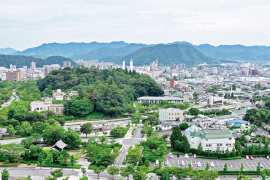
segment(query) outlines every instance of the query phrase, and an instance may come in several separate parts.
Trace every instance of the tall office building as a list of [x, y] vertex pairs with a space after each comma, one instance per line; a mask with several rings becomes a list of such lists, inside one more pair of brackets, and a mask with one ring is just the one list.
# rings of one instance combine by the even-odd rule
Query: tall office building
[[63, 67], [71, 67], [71, 62], [69, 61], [64, 61], [63, 63]]
[[6, 80], [9, 81], [21, 81], [23, 78], [23, 71], [22, 70], [18, 70], [16, 71], [12, 71], [6, 72]]
[[33, 70], [37, 69], [36, 68], [36, 62], [31, 62], [31, 64], [30, 68]]
[[125, 69], [125, 61], [123, 61], [123, 64], [122, 69]]
[[60, 67], [60, 65], [58, 64], [53, 64], [51, 65], [44, 65], [43, 70], [44, 76], [48, 76], [46, 75], [48, 74], [52, 71], [54, 70], [58, 70]]
[[174, 79], [170, 79], [170, 87], [173, 88], [175, 87], [174, 83]]
[[133, 60], [131, 58], [130, 63], [130, 70], [133, 71]]
[[16, 65], [14, 65], [10, 64], [10, 71], [16, 71]]

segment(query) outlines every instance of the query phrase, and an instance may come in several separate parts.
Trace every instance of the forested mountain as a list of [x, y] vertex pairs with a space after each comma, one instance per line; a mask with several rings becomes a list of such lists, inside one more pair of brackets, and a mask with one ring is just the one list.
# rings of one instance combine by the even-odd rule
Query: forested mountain
[[43, 44], [40, 46], [28, 49], [24, 51], [20, 52], [16, 52], [15, 54], [24, 55], [29, 55], [37, 57], [59, 56], [63, 56], [70, 57], [76, 55], [90, 52], [97, 49], [104, 47], [118, 48], [123, 47], [128, 45], [127, 43], [120, 41], [121, 42], [101, 43], [96, 42], [86, 43], [62, 43], [64, 44], [58, 43], [53, 43]]
[[60, 56], [52, 56], [45, 59], [32, 57], [32, 56], [11, 55], [0, 55], [0, 66], [9, 68], [10, 66], [10, 64], [16, 65], [17, 68], [23, 68], [21, 67], [26, 66], [30, 67], [31, 62], [36, 62], [36, 66], [39, 67], [43, 67], [43, 65], [58, 64], [61, 66], [62, 66], [64, 61], [70, 61], [72, 66], [76, 66], [76, 64], [72, 59]]
[[16, 50], [12, 48], [0, 48], [0, 54], [11, 54], [16, 52]]
[[253, 60], [270, 60], [270, 47], [268, 46], [253, 46], [233, 45], [227, 45], [213, 46], [209, 44], [202, 44], [197, 46], [191, 44], [187, 42], [174, 42], [177, 44], [189, 44], [203, 53], [207, 56], [213, 58], [223, 59], [242, 60], [248, 60], [246, 61]]
[[65, 105], [65, 114], [78, 116], [76, 112], [82, 112], [86, 115], [92, 112], [93, 110], [101, 112], [105, 114], [116, 115], [129, 111], [128, 109], [133, 109], [132, 102], [141, 96], [160, 96], [164, 93], [162, 89], [151, 77], [134, 72], [128, 72], [127, 70], [117, 69], [107, 70], [109, 69], [100, 70], [97, 68], [92, 66], [90, 69], [81, 67], [75, 68], [66, 68], [53, 71], [43, 79], [38, 80], [37, 84], [40, 91], [50, 94], [52, 89], [59, 89], [67, 91], [70, 90], [79, 90], [79, 95], [77, 98], [69, 100]]
[[116, 56], [117, 57], [125, 56], [136, 51], [137, 50], [146, 46], [147, 45], [141, 44], [130, 44], [126, 46], [118, 48], [108, 47], [103, 47], [92, 51], [88, 53], [81, 54], [75, 55], [70, 58], [74, 59], [78, 59], [91, 60], [100, 60], [103, 58], [107, 58], [109, 62], [111, 56], [112, 57], [114, 62]]
[[165, 45], [161, 44], [159, 45], [142, 48], [133, 53], [130, 54], [122, 58], [121, 61], [124, 60], [128, 61], [133, 58], [134, 65], [145, 65], [150, 63], [156, 59], [158, 58], [159, 62], [159, 64], [166, 65], [176, 64], [183, 63], [190, 65], [204, 63], [204, 62], [209, 63], [219, 62], [206, 56], [202, 53], [196, 49], [189, 45], [181, 44], [177, 44]]

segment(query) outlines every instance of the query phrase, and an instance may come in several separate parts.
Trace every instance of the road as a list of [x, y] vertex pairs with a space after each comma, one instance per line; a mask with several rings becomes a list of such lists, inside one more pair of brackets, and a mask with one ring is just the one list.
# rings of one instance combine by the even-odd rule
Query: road
[[2, 107], [6, 107], [9, 106], [15, 99], [15, 101], [19, 101], [19, 97], [17, 95], [15, 91], [15, 89], [12, 90], [12, 95], [10, 99], [10, 100], [3, 104], [2, 104], [0, 109], [4, 108]]

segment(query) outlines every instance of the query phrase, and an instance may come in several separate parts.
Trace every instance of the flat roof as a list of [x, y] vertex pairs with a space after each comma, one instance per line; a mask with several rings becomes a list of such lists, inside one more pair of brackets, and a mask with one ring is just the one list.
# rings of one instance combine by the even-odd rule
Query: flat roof
[[236, 119], [232, 120], [225, 121], [228, 123], [233, 123], [244, 124], [249, 122], [247, 121]]

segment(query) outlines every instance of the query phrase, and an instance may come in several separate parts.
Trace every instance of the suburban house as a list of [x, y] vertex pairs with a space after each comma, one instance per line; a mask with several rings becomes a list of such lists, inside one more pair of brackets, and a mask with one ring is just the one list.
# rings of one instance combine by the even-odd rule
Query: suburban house
[[221, 153], [224, 153], [227, 149], [231, 152], [235, 144], [235, 140], [232, 134], [227, 128], [213, 129], [202, 129], [194, 125], [185, 130], [185, 135], [187, 138], [189, 142], [191, 148], [193, 148], [197, 149], [200, 143], [204, 151], [209, 150], [213, 152], [215, 152], [219, 146], [219, 148]]
[[166, 109], [159, 109], [159, 119], [160, 121], [175, 120], [176, 120], [178, 117], [180, 121], [183, 121], [184, 117], [183, 119], [183, 111], [179, 109], [173, 108], [170, 108]]

